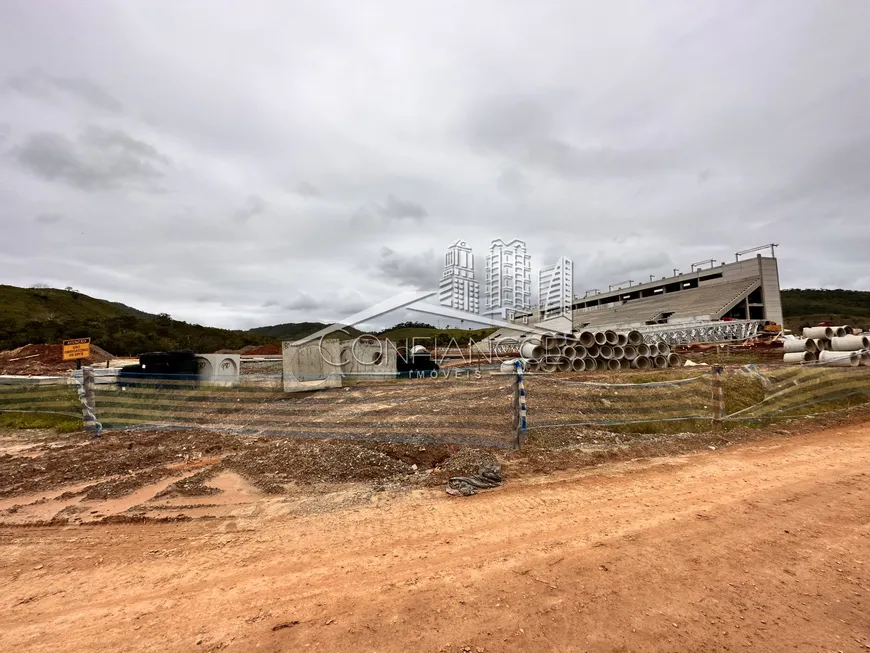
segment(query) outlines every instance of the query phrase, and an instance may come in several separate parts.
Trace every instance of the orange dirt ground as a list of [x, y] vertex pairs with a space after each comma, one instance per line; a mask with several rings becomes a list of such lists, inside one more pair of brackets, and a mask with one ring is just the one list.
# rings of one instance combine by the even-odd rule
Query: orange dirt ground
[[816, 432], [739, 444], [724, 449], [510, 479], [504, 487], [468, 498], [453, 498], [434, 488], [367, 494], [365, 501], [341, 502], [341, 493], [304, 511], [287, 512], [281, 498], [260, 496], [234, 476], [217, 483], [240, 506], [230, 517], [182, 522], [0, 527], [0, 651], [761, 651], [868, 651], [870, 641], [870, 422]]

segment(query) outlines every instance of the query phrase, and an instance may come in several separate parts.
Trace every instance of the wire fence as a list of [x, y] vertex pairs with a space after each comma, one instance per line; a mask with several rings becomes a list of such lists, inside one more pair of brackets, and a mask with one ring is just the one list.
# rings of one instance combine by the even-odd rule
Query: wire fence
[[243, 376], [231, 385], [209, 385], [180, 377], [105, 383], [91, 376], [88, 389], [80, 382], [58, 379], [58, 385], [0, 385], [0, 413], [36, 413], [83, 419], [85, 425], [97, 429], [174, 429], [197, 428], [263, 437], [333, 438], [411, 443], [438, 443], [509, 448], [521, 445], [526, 433], [551, 429], [593, 427], [612, 430], [657, 433], [699, 432], [713, 427], [798, 418], [870, 402], [870, 367], [845, 368], [816, 365], [788, 366], [757, 366], [753, 364], [723, 369], [716, 367], [620, 374], [616, 383], [563, 374], [524, 374], [521, 367], [507, 374], [473, 373], [461, 376], [363, 381], [340, 388], [301, 393], [283, 393], [280, 375]]
[[512, 377], [483, 375], [478, 378], [470, 375], [462, 378], [428, 378], [381, 381], [304, 393], [284, 393], [280, 386], [280, 376], [255, 383], [243, 382], [224, 387], [202, 385], [184, 380], [162, 379], [158, 382], [139, 382], [122, 386], [111, 384], [97, 385], [95, 391], [95, 413], [104, 429], [193, 427], [267, 437], [335, 438], [413, 443], [437, 443], [503, 447], [513, 446], [511, 401]]
[[701, 431], [713, 426], [804, 417], [870, 402], [870, 367], [847, 368], [823, 366], [780, 366], [768, 368], [747, 365], [729, 370], [715, 366], [683, 378], [673, 378], [674, 372], [653, 375], [653, 380], [636, 376], [634, 382], [616, 383], [581, 381], [555, 374], [532, 374], [525, 377], [529, 431], [575, 427], [635, 427], [637, 431], [656, 432]]

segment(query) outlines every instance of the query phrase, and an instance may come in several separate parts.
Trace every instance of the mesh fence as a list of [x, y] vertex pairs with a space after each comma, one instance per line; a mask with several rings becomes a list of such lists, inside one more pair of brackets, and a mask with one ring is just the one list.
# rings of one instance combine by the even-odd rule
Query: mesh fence
[[[408, 379], [354, 383], [342, 388], [295, 394], [283, 393], [280, 375], [259, 374], [227, 387], [200, 384], [188, 380], [171, 378], [131, 383], [96, 383], [93, 394], [94, 413], [104, 429], [155, 428], [199, 428], [260, 436], [351, 439], [416, 443], [447, 443], [510, 448], [516, 444], [519, 403], [515, 376], [476, 372], [463, 377]], [[523, 397], [529, 431], [567, 427], [610, 427], [617, 431], [672, 433], [709, 429], [714, 419], [733, 424], [800, 417], [870, 402], [870, 367], [842, 368], [810, 364], [798, 366], [745, 366], [728, 368], [718, 375], [709, 367], [700, 371], [676, 370], [654, 375], [624, 374], [625, 382], [612, 383], [584, 381], [561, 374], [525, 374]], [[0, 386], [0, 413], [47, 413], [82, 419], [82, 406], [76, 383], [53, 385]]]
[[76, 418], [82, 418], [82, 410], [75, 386], [64, 383], [48, 385], [41, 384], [27, 385], [0, 385], [0, 412], [13, 413], [29, 413], [52, 414]]
[[[731, 404], [726, 420], [735, 420], [785, 419], [816, 414], [860, 404], [870, 401], [870, 367], [841, 368], [811, 364], [765, 369], [760, 369], [752, 365], [729, 371], [730, 380], [726, 382], [726, 405]], [[750, 401], [744, 401], [744, 407], [729, 401], [728, 386], [743, 387]]]
[[203, 386], [183, 380], [162, 379], [157, 383], [140, 382], [124, 387], [97, 384], [95, 394], [96, 414], [104, 429], [147, 427], [151, 428], [194, 427], [260, 436], [285, 436], [311, 438], [335, 438], [416, 443], [450, 443], [483, 446], [510, 447], [516, 436], [511, 430], [513, 376], [482, 375], [478, 379], [470, 375], [466, 378], [393, 380], [311, 392], [286, 394], [281, 391], [280, 376], [226, 387]]
[[710, 419], [711, 375], [703, 373], [697, 376], [670, 381], [638, 383], [603, 383], [565, 380], [554, 375], [530, 375], [526, 377], [528, 401], [528, 430], [576, 426], [607, 426], [611, 425]]

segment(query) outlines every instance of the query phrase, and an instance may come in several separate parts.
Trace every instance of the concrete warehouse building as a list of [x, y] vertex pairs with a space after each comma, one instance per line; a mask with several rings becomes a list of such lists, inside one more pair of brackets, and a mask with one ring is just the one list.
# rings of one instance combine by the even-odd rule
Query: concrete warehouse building
[[[771, 254], [767, 256], [760, 254], [753, 258], [701, 269], [694, 264], [691, 272], [643, 282], [628, 281], [612, 286], [607, 292], [589, 291], [582, 297], [574, 297], [571, 316], [575, 330], [589, 328], [598, 330], [607, 327], [633, 327], [658, 324], [678, 324], [693, 321], [716, 321], [728, 318], [739, 320], [768, 320], [781, 324], [783, 319], [777, 261], [771, 248]], [[527, 324], [535, 324], [546, 319], [540, 307], [530, 311], [516, 314], [513, 320]]]

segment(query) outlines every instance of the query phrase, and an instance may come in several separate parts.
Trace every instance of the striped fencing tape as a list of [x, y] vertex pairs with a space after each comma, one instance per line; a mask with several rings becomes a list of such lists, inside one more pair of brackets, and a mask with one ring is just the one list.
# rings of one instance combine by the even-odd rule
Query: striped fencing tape
[[514, 362], [516, 375], [516, 387], [515, 394], [517, 415], [516, 426], [516, 449], [521, 448], [527, 431], [527, 412], [526, 395], [523, 374], [523, 362], [518, 359]]

